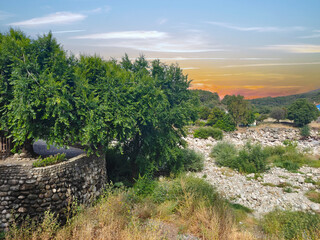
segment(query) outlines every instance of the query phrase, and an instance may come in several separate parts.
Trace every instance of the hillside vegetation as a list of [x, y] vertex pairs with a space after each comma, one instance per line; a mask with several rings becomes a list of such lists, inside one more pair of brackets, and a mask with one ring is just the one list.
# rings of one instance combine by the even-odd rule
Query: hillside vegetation
[[253, 99], [249, 100], [250, 102], [258, 108], [262, 107], [287, 106], [291, 104], [298, 99], [304, 98], [309, 100], [310, 102], [314, 102], [319, 103], [320, 101], [320, 89], [318, 89], [312, 91], [300, 94], [291, 95], [287, 96], [273, 97], [269, 97]]

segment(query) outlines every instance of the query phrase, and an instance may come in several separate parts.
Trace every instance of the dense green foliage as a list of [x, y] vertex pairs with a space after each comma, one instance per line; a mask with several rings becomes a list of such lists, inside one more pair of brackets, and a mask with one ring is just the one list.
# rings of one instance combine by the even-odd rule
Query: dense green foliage
[[244, 99], [244, 97], [240, 95], [231, 95], [233, 96], [226, 95], [223, 100], [227, 106], [228, 111], [236, 125], [240, 124], [247, 125], [253, 123], [255, 119], [254, 120], [254, 115], [250, 105], [248, 101]]
[[298, 170], [301, 166], [305, 165], [313, 167], [320, 167], [320, 162], [316, 160], [313, 160], [309, 157], [297, 149], [297, 142], [285, 141], [283, 146], [265, 147], [264, 150], [267, 153], [269, 162], [278, 167], [284, 168], [290, 171], [294, 171]]
[[310, 127], [308, 125], [304, 125], [304, 126], [300, 128], [300, 135], [303, 137], [309, 137], [310, 135]]
[[285, 146], [279, 146], [266, 147], [262, 148], [262, 146], [258, 144], [250, 144], [249, 142], [244, 146], [238, 150], [235, 145], [227, 142], [220, 142], [215, 145], [212, 150], [211, 156], [215, 158], [216, 163], [221, 166], [225, 166], [246, 173], [258, 173], [263, 172], [268, 169], [268, 165], [271, 164], [278, 167], [284, 168], [290, 171], [295, 171], [304, 165], [312, 167], [320, 167], [320, 161], [312, 159], [303, 153], [298, 151], [296, 142], [284, 141]]
[[43, 167], [56, 164], [67, 160], [66, 158], [66, 154], [62, 153], [64, 154], [58, 154], [54, 156], [50, 156], [45, 158], [41, 158], [41, 157], [36, 161], [32, 163], [33, 167]]
[[54, 143], [61, 146], [77, 143], [81, 143], [89, 152], [106, 150], [111, 142], [117, 142], [116, 146], [126, 157], [133, 175], [151, 169], [156, 169], [165, 164], [184, 143], [181, 138], [184, 134], [183, 126], [196, 119], [197, 112], [194, 106], [197, 102], [195, 95], [189, 90], [190, 82], [179, 67], [175, 65], [168, 66], [157, 60], [150, 63], [142, 56], [132, 63], [126, 55], [119, 64], [117, 61], [105, 61], [97, 56], [82, 56], [78, 59], [68, 55], [56, 41], [51, 33], [39, 37], [35, 40], [30, 39], [20, 32], [11, 29], [8, 33], [0, 35], [0, 129], [13, 137], [16, 151], [23, 148], [27, 151], [32, 151], [32, 142], [40, 138], [46, 140], [48, 144]]
[[243, 148], [238, 151], [235, 146], [229, 143], [222, 142], [217, 144], [217, 145], [213, 147], [211, 155], [216, 159], [217, 164], [235, 169], [240, 172], [249, 173], [255, 173], [264, 172], [267, 168], [267, 159], [268, 155], [263, 151], [262, 145], [247, 143]]
[[262, 220], [261, 225], [264, 231], [271, 237], [282, 239], [310, 239], [314, 240], [318, 239], [319, 235], [320, 223], [320, 214], [315, 214], [303, 212], [281, 211], [277, 210], [266, 214]]
[[276, 119], [278, 123], [281, 120], [285, 119], [287, 114], [287, 112], [285, 108], [275, 107], [277, 108], [273, 108], [270, 113], [270, 117]]
[[203, 90], [198, 90], [199, 89], [195, 90], [191, 90], [199, 97], [200, 103], [201, 105], [208, 108], [212, 108], [220, 104], [220, 99], [218, 93], [214, 92], [207, 91]]
[[223, 137], [223, 132], [219, 129], [211, 127], [200, 127], [194, 131], [194, 137], [197, 138], [208, 139], [206, 138], [211, 137], [217, 140], [221, 140]]
[[[253, 99], [249, 100], [252, 104], [258, 108], [259, 110], [264, 111], [269, 108], [273, 108], [274, 106], [283, 107], [287, 106], [291, 104], [298, 99], [304, 98], [309, 100], [311, 102], [320, 102], [320, 89], [318, 89], [305, 93], [299, 94], [286, 96], [278, 97], [269, 97]], [[266, 113], [268, 112], [264, 112], [262, 113]]]
[[304, 99], [298, 99], [288, 107], [288, 119], [293, 120], [295, 124], [295, 125], [300, 127], [310, 123], [311, 121], [315, 120], [320, 116], [320, 112], [315, 105], [309, 102], [308, 100]]
[[217, 107], [214, 107], [211, 111], [210, 115], [208, 116], [208, 120], [206, 124], [215, 128], [218, 128], [224, 131], [232, 131], [236, 130], [236, 125], [229, 114], [225, 113], [224, 111]]

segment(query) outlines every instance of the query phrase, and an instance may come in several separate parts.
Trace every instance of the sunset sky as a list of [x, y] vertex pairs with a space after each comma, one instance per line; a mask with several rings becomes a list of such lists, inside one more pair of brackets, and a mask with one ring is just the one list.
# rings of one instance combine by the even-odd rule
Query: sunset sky
[[149, 60], [157, 58], [166, 63], [178, 63], [193, 81], [191, 87], [218, 92], [220, 96], [227, 94], [241, 94], [249, 98], [295, 94], [320, 88], [320, 0], [212, 0], [208, 1], [168, 0], [155, 1], [87, 0], [9, 0], [0, 0], [0, 30], [3, 34], [11, 27], [20, 29], [32, 37], [51, 31], [64, 48], [75, 54], [97, 54], [107, 59], [114, 58], [119, 59], [126, 53], [133, 59], [142, 54]]

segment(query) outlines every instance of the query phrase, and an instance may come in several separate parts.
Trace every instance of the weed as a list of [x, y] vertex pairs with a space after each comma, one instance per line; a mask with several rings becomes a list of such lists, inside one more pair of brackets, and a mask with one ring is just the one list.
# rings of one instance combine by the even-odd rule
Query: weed
[[43, 167], [56, 164], [67, 160], [66, 158], [66, 154], [62, 153], [63, 154], [58, 154], [54, 156], [51, 156], [44, 158], [39, 157], [38, 160], [33, 163], [33, 167]]

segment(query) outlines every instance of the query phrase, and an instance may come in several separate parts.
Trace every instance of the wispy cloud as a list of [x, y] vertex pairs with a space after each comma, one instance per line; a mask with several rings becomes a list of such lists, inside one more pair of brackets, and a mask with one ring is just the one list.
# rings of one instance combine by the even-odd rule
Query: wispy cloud
[[42, 25], [53, 24], [68, 24], [80, 21], [86, 18], [86, 15], [68, 12], [55, 12], [57, 13], [50, 14], [43, 17], [29, 19], [29, 20], [22, 21], [18, 22], [14, 22], [7, 25], [14, 26], [22, 26], [29, 27]]
[[274, 66], [291, 66], [308, 65], [320, 65], [320, 62], [304, 62], [300, 63], [272, 63], [254, 64], [247, 64], [233, 65], [229, 65], [223, 66], [220, 68], [229, 68], [246, 67], [257, 67]]
[[61, 31], [54, 31], [51, 33], [55, 34], [59, 34], [70, 33], [83, 32], [86, 30], [65, 30]]
[[298, 38], [304, 39], [319, 38], [320, 38], [320, 30], [314, 30], [314, 32], [313, 30], [314, 34], [303, 36], [302, 36]]
[[302, 44], [298, 44], [294, 45], [270, 45], [263, 48], [263, 49], [272, 50], [276, 50], [293, 53], [320, 53], [320, 45]]
[[165, 32], [153, 31], [127, 31], [123, 32], [114, 32], [102, 33], [87, 35], [72, 37], [75, 39], [84, 39], [95, 40], [94, 46], [107, 47], [115, 47], [138, 50], [138, 51], [155, 52], [187, 53], [195, 53], [217, 51], [225, 51], [224, 49], [218, 48], [215, 45], [214, 47], [206, 41], [199, 35], [178, 35], [175, 37]]
[[104, 7], [99, 7], [91, 10], [85, 11], [82, 12], [86, 14], [101, 13], [105, 13], [110, 11], [111, 9], [111, 7], [109, 6], [102, 6]]
[[5, 20], [6, 19], [15, 16], [13, 14], [3, 11], [0, 10], [0, 20]]
[[240, 31], [244, 31], [248, 32], [252, 31], [257, 32], [275, 32], [294, 31], [300, 31], [304, 30], [304, 28], [299, 26], [289, 27], [285, 27], [265, 26], [244, 27], [238, 26], [231, 24], [223, 22], [207, 21], [206, 23], [217, 26], [221, 27], [235, 30]]
[[86, 35], [73, 37], [75, 39], [93, 39], [97, 40], [106, 39], [162, 39], [168, 37], [168, 35], [166, 32], [152, 31], [125, 31], [121, 32], [114, 32], [102, 33]]

